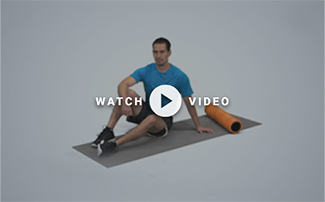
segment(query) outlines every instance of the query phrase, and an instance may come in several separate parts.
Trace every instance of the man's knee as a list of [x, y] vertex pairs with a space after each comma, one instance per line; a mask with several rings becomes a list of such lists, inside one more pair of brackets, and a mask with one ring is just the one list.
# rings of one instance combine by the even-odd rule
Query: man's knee
[[153, 127], [156, 123], [157, 121], [157, 117], [154, 115], [150, 115], [146, 117], [142, 122], [145, 126], [149, 128]]
[[140, 96], [133, 90], [131, 89], [128, 89], [127, 94], [127, 96], [132, 98]]
[[134, 116], [136, 116], [140, 111], [142, 107], [143, 100], [142, 100], [141, 96], [138, 95], [134, 90], [130, 89], [128, 89], [127, 93], [127, 97], [129, 97], [132, 99], [130, 100], [129, 98], [129, 103], [131, 104], [130, 106], [132, 107]]

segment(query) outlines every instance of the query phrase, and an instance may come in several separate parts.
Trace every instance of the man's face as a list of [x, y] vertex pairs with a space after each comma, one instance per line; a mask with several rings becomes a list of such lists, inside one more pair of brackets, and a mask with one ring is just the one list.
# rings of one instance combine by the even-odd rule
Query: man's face
[[153, 47], [153, 54], [156, 64], [156, 65], [161, 66], [166, 65], [164, 64], [168, 63], [168, 59], [171, 54], [171, 50], [169, 51], [167, 51], [166, 44], [162, 43], [164, 44], [154, 44]]

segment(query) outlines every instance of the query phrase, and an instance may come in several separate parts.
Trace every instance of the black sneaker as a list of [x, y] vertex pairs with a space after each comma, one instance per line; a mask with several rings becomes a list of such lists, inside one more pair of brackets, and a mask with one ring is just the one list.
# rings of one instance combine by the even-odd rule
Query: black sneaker
[[113, 129], [106, 127], [105, 127], [94, 142], [92, 142], [92, 146], [94, 147], [98, 147], [97, 146], [103, 139], [105, 143], [107, 141], [113, 140], [115, 139], [115, 135], [114, 134]]
[[116, 150], [117, 150], [117, 146], [115, 142], [106, 141], [105, 143], [102, 139], [102, 141], [99, 145], [98, 143], [97, 150], [98, 157], [99, 155], [100, 157], [103, 153], [107, 153], [112, 152]]

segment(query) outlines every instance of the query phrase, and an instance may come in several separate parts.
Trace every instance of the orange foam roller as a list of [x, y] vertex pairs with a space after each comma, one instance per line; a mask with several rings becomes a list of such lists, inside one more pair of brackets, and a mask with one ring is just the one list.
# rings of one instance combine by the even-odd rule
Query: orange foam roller
[[232, 133], [235, 134], [239, 133], [242, 128], [242, 124], [239, 120], [228, 113], [219, 107], [212, 104], [209, 105], [205, 107], [205, 111], [209, 117], [210, 117]]

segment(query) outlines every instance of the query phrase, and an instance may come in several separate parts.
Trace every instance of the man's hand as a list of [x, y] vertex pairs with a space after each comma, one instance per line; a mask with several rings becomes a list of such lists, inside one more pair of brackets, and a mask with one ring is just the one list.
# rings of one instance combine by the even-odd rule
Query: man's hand
[[124, 104], [122, 104], [122, 114], [128, 116], [132, 116], [133, 115], [132, 110], [132, 108], [131, 107]]
[[213, 133], [213, 130], [209, 128], [205, 128], [205, 127], [200, 126], [195, 129], [201, 134], [204, 132], [206, 132], [210, 134]]
[[196, 127], [196, 129], [201, 135], [204, 132], [206, 132], [210, 134], [213, 133], [213, 130], [209, 128], [202, 127], [199, 122], [199, 121], [196, 110], [194, 104], [193, 107], [190, 103], [189, 98], [193, 96], [187, 96], [189, 97], [185, 97], [184, 100], [185, 103], [191, 117]]

